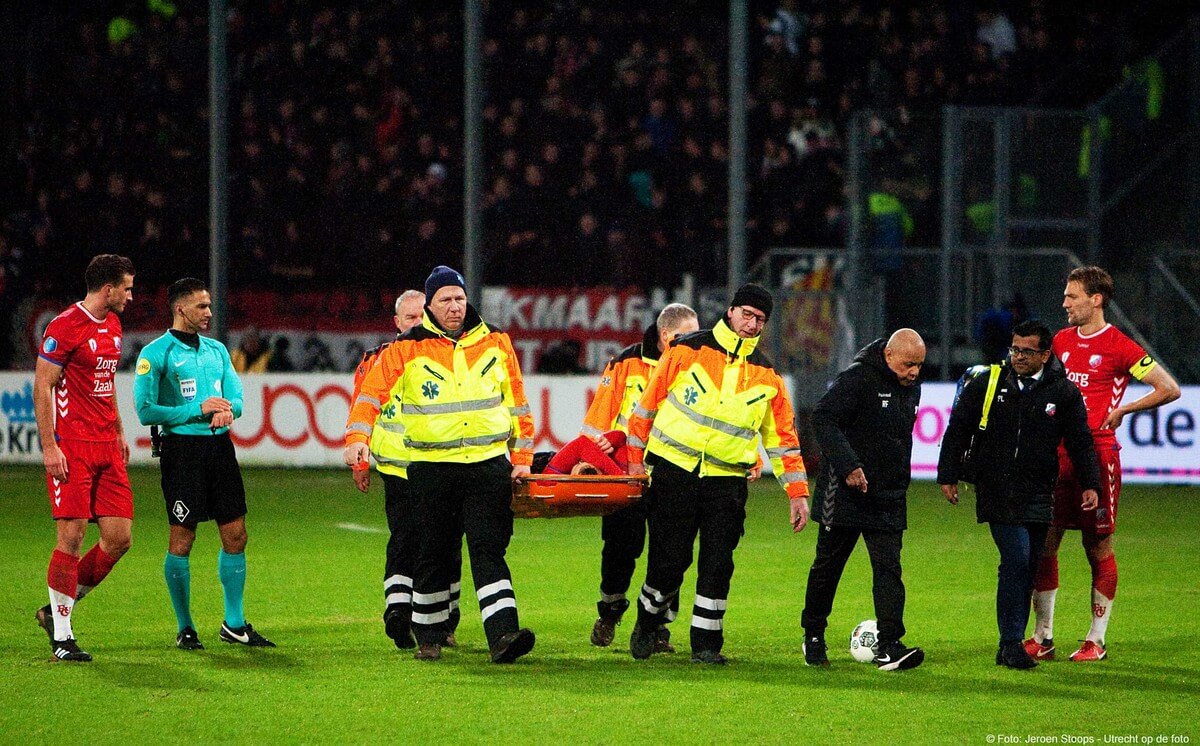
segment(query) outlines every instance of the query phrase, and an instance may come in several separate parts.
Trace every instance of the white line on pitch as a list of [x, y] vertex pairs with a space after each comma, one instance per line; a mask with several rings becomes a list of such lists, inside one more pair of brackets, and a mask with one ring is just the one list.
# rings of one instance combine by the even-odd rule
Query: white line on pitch
[[387, 529], [355, 523], [343, 522], [335, 524], [335, 527], [345, 530], [364, 533], [369, 533], [384, 534], [388, 533]]

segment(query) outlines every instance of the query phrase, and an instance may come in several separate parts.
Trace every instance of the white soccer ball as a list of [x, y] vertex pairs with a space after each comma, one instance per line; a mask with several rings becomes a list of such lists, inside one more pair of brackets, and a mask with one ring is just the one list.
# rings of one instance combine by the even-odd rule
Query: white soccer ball
[[876, 622], [872, 620], [865, 620], [857, 625], [852, 632], [850, 640], [850, 653], [854, 660], [863, 663], [870, 663], [876, 654], [878, 642], [878, 632]]

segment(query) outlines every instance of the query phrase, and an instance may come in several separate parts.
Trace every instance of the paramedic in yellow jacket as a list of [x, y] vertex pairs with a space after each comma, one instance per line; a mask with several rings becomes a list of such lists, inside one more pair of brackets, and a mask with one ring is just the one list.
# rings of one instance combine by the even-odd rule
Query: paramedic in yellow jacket
[[[694, 309], [684, 304], [672, 303], [660, 312], [655, 323], [648, 327], [642, 341], [622, 349], [605, 367], [594, 398], [585, 416], [582, 433], [593, 439], [607, 453], [612, 447], [603, 434], [615, 430], [628, 433], [628, 419], [645, 390], [661, 356], [676, 337], [700, 330]], [[602, 517], [601, 597], [597, 603], [598, 617], [593, 626], [591, 643], [606, 648], [613, 640], [616, 626], [629, 606], [626, 594], [646, 538], [646, 510], [641, 502]], [[669, 640], [669, 631], [664, 624], [657, 632], [655, 652], [674, 652]], [[677, 604], [665, 614], [672, 619], [677, 608]]]
[[[369, 447], [384, 486], [384, 503], [389, 535], [386, 547], [383, 589], [385, 600], [383, 619], [387, 635], [400, 650], [416, 647], [411, 631], [412, 578], [419, 548], [419, 535], [415, 518], [416, 502], [408, 486], [407, 471], [409, 456], [405, 445], [399, 404], [389, 396], [374, 425]], [[424, 319], [425, 295], [421, 290], [408, 289], [395, 300], [393, 321], [399, 337]], [[443, 645], [453, 647], [456, 643], [454, 634], [459, 618], [461, 552], [460, 548], [451, 582], [449, 632]], [[381, 355], [396, 340], [392, 340], [365, 352], [355, 371], [351, 402], [357, 399], [364, 379]], [[363, 493], [368, 492], [371, 480], [369, 463], [363, 461], [351, 471], [356, 487]], [[399, 380], [390, 393], [399, 394]]]
[[417, 502], [416, 519], [421, 539], [413, 582], [412, 625], [418, 644], [417, 659], [437, 660], [448, 631], [453, 560], [465, 532], [478, 600], [493, 663], [509, 663], [533, 649], [534, 633], [520, 627], [509, 568], [504, 558], [513, 530], [510, 480], [530, 473], [534, 430], [517, 359], [508, 335], [490, 329], [467, 301], [464, 277], [450, 267], [438, 266], [425, 282], [426, 302], [422, 323], [404, 334], [380, 354], [378, 362], [367, 373], [352, 407], [347, 427], [345, 461], [352, 467], [369, 459], [368, 444], [383, 402], [398, 404], [409, 458], [408, 481]]
[[801, 531], [808, 521], [807, 478], [793, 419], [792, 405], [780, 376], [756, 346], [774, 305], [770, 293], [759, 285], [747, 284], [738, 289], [724, 318], [711, 329], [678, 338], [659, 363], [630, 420], [629, 449], [630, 474], [644, 473], [643, 458], [652, 469], [652, 481], [646, 497], [649, 507], [649, 552], [646, 579], [639, 598], [638, 618], [629, 643], [633, 658], [646, 659], [654, 652], [655, 632], [679, 591], [685, 573], [692, 562], [692, 548], [698, 532], [700, 538], [697, 583], [690, 630], [692, 661], [723, 665], [723, 620], [733, 568], [733, 553], [743, 531], [748, 478], [756, 465], [760, 437], [777, 477], [789, 496], [792, 531]]

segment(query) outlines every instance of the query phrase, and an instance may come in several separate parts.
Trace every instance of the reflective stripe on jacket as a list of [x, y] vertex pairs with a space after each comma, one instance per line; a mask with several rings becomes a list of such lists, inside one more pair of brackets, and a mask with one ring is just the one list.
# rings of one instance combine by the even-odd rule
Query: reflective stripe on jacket
[[784, 383], [765, 356], [754, 351], [759, 338], [742, 339], [722, 320], [714, 328], [678, 338], [661, 360], [631, 418], [628, 444], [631, 464], [643, 461], [643, 450], [690, 472], [698, 467], [700, 476], [744, 476], [757, 462], [759, 437], [771, 460], [776, 476], [791, 498], [808, 496], [807, 477], [793, 420], [792, 407]]
[[[399, 418], [399, 381], [390, 392], [388, 401], [383, 402], [370, 438], [370, 450], [379, 472], [407, 479], [407, 467], [410, 461], [408, 450], [404, 443], [404, 427]], [[354, 387], [351, 399], [351, 403], [356, 402], [361, 391], [362, 383], [370, 369], [377, 363], [381, 354], [393, 342], [387, 342], [365, 353], [355, 372]]]

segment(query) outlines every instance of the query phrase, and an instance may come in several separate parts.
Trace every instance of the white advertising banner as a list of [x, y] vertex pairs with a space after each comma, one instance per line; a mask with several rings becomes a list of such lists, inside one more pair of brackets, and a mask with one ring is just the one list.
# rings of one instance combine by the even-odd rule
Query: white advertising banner
[[[1140, 412], [1126, 417], [1116, 435], [1121, 446], [1123, 482], [1191, 484], [1200, 484], [1200, 447], [1197, 426], [1200, 421], [1200, 386], [1183, 387], [1181, 399], [1155, 410]], [[914, 445], [912, 457], [912, 474], [915, 479], [935, 479], [941, 441], [947, 426], [955, 392], [955, 383], [929, 383], [923, 385], [921, 402], [914, 430]], [[1123, 401], [1132, 402], [1151, 390], [1144, 386], [1130, 386]]]
[[[351, 374], [265, 374], [243, 376], [245, 399], [243, 415], [231, 429], [241, 462], [247, 464], [286, 466], [332, 466], [341, 465], [342, 436], [350, 398]], [[1200, 484], [1200, 447], [1196, 425], [1200, 419], [1200, 387], [1185, 387], [1182, 398], [1160, 409], [1127, 417], [1118, 433], [1125, 482]], [[556, 377], [532, 375], [525, 378], [527, 396], [535, 418], [537, 450], [557, 450], [577, 435], [586, 409], [594, 393], [595, 377]], [[42, 463], [33, 408], [33, 372], [0, 372], [0, 463]], [[914, 432], [913, 477], [920, 479], [934, 479], [940, 443], [947, 424], [955, 387], [951, 383], [925, 383]], [[132, 402], [132, 373], [117, 374], [117, 391], [121, 412], [136, 463], [151, 463], [148, 429], [138, 425]], [[1145, 387], [1130, 387], [1125, 399], [1130, 402], [1145, 393]]]
[[[350, 401], [352, 374], [250, 374], [241, 376], [245, 392], [243, 414], [231, 428], [240, 461], [245, 464], [288, 466], [333, 466], [342, 464], [343, 434]], [[526, 393], [536, 421], [536, 450], [557, 450], [577, 436], [597, 379], [593, 376], [555, 377], [533, 375], [525, 378]], [[33, 373], [4, 373], [0, 374], [0, 463], [42, 463], [33, 406]], [[135, 463], [152, 463], [148, 428], [139, 426], [132, 398], [132, 373], [118, 373], [116, 383], [120, 411]]]

